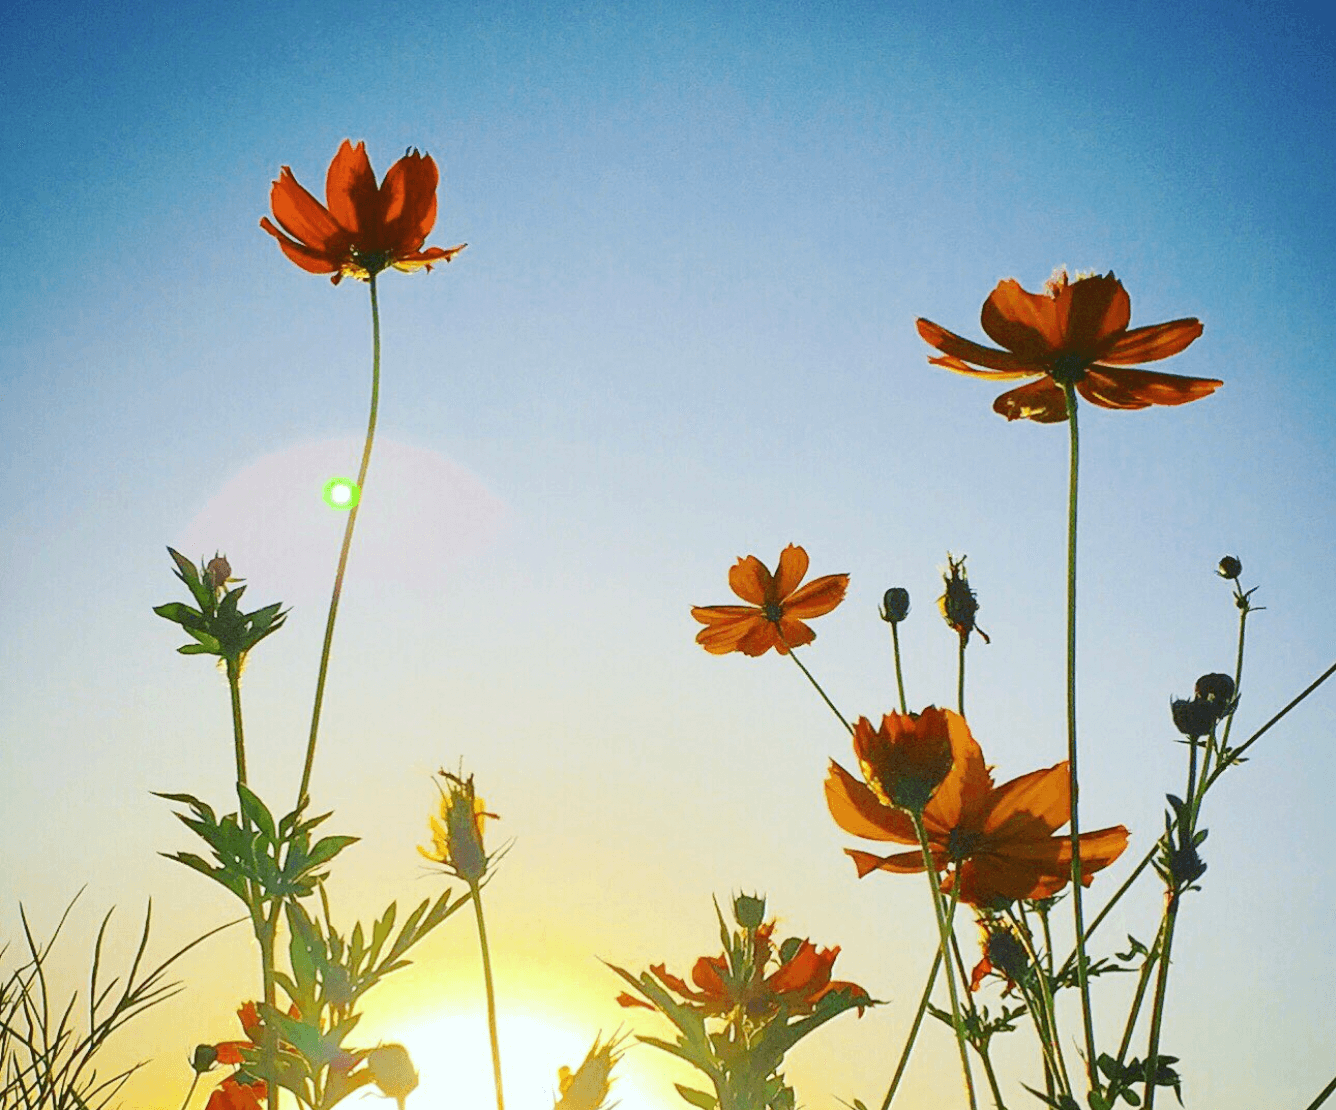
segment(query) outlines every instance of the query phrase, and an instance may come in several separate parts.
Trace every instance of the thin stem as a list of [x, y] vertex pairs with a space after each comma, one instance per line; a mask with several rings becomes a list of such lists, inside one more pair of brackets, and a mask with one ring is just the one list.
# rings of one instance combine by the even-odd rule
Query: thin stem
[[191, 1084], [181, 1106], [181, 1110], [187, 1110], [191, 1098], [197, 1086], [201, 1074], [197, 1070], [193, 1076]]
[[1027, 928], [1021, 927], [1014, 915], [1010, 915], [1017, 935], [1035, 972], [1039, 1005], [1030, 1007], [1048, 1073], [1054, 1081], [1061, 1085], [1061, 1092], [1067, 1096], [1071, 1095], [1072, 1088], [1063, 1053], [1057, 1023], [1054, 998]]
[[[1236, 579], [1235, 584], [1236, 603], [1241, 602], [1239, 606], [1240, 612], [1239, 629], [1236, 656], [1236, 667], [1234, 677], [1234, 695], [1236, 702], [1241, 689], [1247, 617], [1252, 610]], [[1236, 712], [1231, 711], [1226, 722], [1224, 733], [1220, 745], [1222, 750], [1227, 749], [1229, 737]]]
[[357, 482], [358, 490], [357, 501], [349, 511], [329, 606], [316, 688], [310, 732], [297, 803], [299, 807], [307, 794], [314, 760], [327, 671], [339, 601], [353, 533], [359, 511], [374, 440], [378, 409], [381, 344], [376, 279], [374, 273], [369, 279], [373, 334], [372, 386], [367, 430]]
[[958, 652], [958, 675], [957, 692], [958, 712], [963, 718], [965, 715], [965, 670], [966, 648], [966, 637], [961, 635]]
[[[963, 960], [958, 941], [953, 928], [951, 928], [950, 935], [953, 957], [960, 980], [965, 1005], [970, 1019], [975, 1022], [976, 1028], [983, 1028], [977, 1021], [977, 1012], [969, 987], [970, 977]], [[982, 1038], [977, 1042], [971, 1039], [970, 1043], [979, 1057], [984, 1069], [996, 1107], [1000, 1110], [1006, 1110], [990, 1057], [987, 1038]], [[953, 885], [951, 902], [947, 913], [948, 925], [952, 924], [958, 897], [958, 888]]]
[[475, 881], [470, 881], [470, 887], [474, 905], [480, 944], [488, 1012], [488, 1021], [496, 1094], [497, 1110], [504, 1110], [501, 1066], [497, 1025], [495, 998], [489, 949], [482, 910], [479, 884]]
[[[939, 952], [946, 953], [950, 946], [951, 929], [941, 903], [940, 893], [938, 889], [937, 869], [932, 855], [921, 813], [910, 813], [918, 836], [931, 896], [939, 930]], [[977, 1110], [977, 1103], [966, 1044], [955, 978], [949, 971], [946, 976], [951, 1004], [952, 1020], [959, 1051], [970, 1109]]]
[[1153, 1110], [1156, 1089], [1155, 1080], [1158, 1069], [1158, 1052], [1170, 960], [1170, 954], [1179, 905], [1178, 891], [1171, 891], [1166, 905], [1162, 945], [1154, 999], [1152, 1006], [1151, 1024], [1146, 1062], [1145, 1090], [1143, 1099], [1145, 1110]]
[[788, 654], [806, 677], [846, 730], [852, 735], [854, 730], [845, 717], [837, 708], [814, 677], [801, 661], [794, 649], [790, 648]]
[[[1151, 973], [1155, 966], [1163, 935], [1164, 924], [1162, 920], [1159, 934], [1143, 964], [1117, 1056], [1118, 1073], [1126, 1059], [1149, 981]], [[1121, 1088], [1120, 1081], [1113, 1079], [1106, 1094], [1111, 1104], [1115, 1101]]]
[[1077, 511], [1078, 496], [1079, 443], [1076, 394], [1072, 383], [1064, 383], [1064, 389], [1070, 434], [1067, 564], [1067, 727], [1070, 803], [1071, 880], [1077, 956], [1077, 976], [1082, 1008], [1082, 1018], [1086, 1047], [1087, 1074], [1091, 1089], [1097, 1089], [1097, 1054], [1089, 987], [1082, 896], [1082, 872], [1080, 852], [1079, 797], [1076, 686]]
[[905, 1070], [922, 1021], [925, 1014], [942, 960], [940, 944], [921, 997], [917, 1011], [890, 1086], [881, 1106], [881, 1110], [889, 1110], [895, 1094]]
[[234, 739], [234, 746], [237, 782], [247, 786], [247, 778], [242, 715], [239, 684], [240, 678], [240, 662], [229, 659], [226, 662], [226, 671], [230, 694]]
[[1210, 782], [1212, 782], [1245, 751], [1280, 720], [1336, 672], [1336, 663], [1334, 663], [1297, 696], [1262, 726], [1242, 745], [1230, 754], [1228, 759], [1220, 762], [1212, 774]]
[[907, 704], [904, 685], [898, 630], [898, 622], [892, 621], [891, 626], [895, 670], [901, 714], [908, 714]]
[[1317, 1110], [1336, 1089], [1336, 1078], [1331, 1081], [1305, 1110]]

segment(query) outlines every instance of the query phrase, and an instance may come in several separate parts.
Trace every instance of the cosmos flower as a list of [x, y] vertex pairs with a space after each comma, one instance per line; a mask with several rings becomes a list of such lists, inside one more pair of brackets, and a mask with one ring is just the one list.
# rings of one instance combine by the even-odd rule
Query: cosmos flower
[[273, 182], [270, 200], [277, 226], [265, 216], [259, 225], [275, 238], [286, 256], [299, 267], [314, 274], [330, 274], [335, 285], [345, 276], [367, 280], [389, 267], [408, 272], [449, 261], [466, 246], [422, 248], [436, 220], [438, 173], [435, 160], [412, 149], [392, 166], [378, 187], [363, 141], [354, 146], [345, 139], [329, 167], [326, 185], [326, 204], [322, 204], [297, 182], [289, 166], [283, 166], [279, 179]]
[[[924, 809], [923, 818], [935, 871], [951, 870], [942, 885], [946, 892], [958, 884], [960, 902], [990, 908], [1016, 900], [1049, 897], [1070, 881], [1071, 837], [1053, 835], [1070, 820], [1070, 789], [1065, 762], [994, 787], [980, 749], [963, 718], [949, 710], [936, 710], [945, 720], [953, 758], [951, 769]], [[837, 824], [847, 833], [868, 839], [917, 845], [919, 841], [909, 814], [883, 801], [872, 785], [856, 778], [832, 759], [825, 787], [828, 806]], [[1083, 884], [1088, 885], [1093, 874], [1115, 861], [1126, 847], [1128, 831], [1119, 826], [1080, 834]], [[873, 870], [909, 873], [924, 871], [923, 853], [918, 848], [884, 857], [846, 848], [861, 878]]]
[[264, 1081], [258, 1080], [251, 1083], [241, 1083], [229, 1075], [212, 1093], [207, 1103], [206, 1110], [263, 1110], [265, 1100], [267, 1096], [267, 1086]]
[[760, 656], [774, 647], [780, 654], [815, 640], [815, 634], [803, 621], [828, 613], [842, 601], [850, 579], [847, 574], [827, 575], [800, 587], [810, 562], [804, 548], [790, 544], [781, 554], [775, 575], [755, 556], [742, 557], [729, 571], [729, 585], [737, 596], [752, 604], [692, 608], [693, 618], [705, 625], [695, 638], [708, 652], [719, 655], [738, 650], [749, 656]]
[[882, 804], [921, 813], [933, 794], [949, 773], [953, 764], [953, 751], [950, 735], [951, 728], [965, 728], [964, 720], [956, 714], [929, 706], [920, 714], [886, 713], [879, 729], [874, 730], [868, 718], [860, 717], [854, 728], [853, 745], [865, 781]]
[[1004, 393], [995, 400], [993, 409], [1010, 420], [1023, 418], [1041, 422], [1058, 422], [1067, 419], [1064, 385], [1070, 384], [1090, 403], [1109, 409], [1139, 409], [1154, 405], [1179, 405], [1207, 396], [1224, 383], [1218, 380], [1193, 378], [1131, 368], [1132, 364], [1163, 359], [1181, 352], [1203, 333], [1202, 322], [1192, 317], [1129, 330], [1130, 298], [1114, 274], [1082, 276], [1070, 282], [1065, 270], [1058, 270], [1039, 294], [1028, 293], [1013, 278], [1000, 282], [984, 304], [981, 316], [983, 330], [1005, 350], [981, 346], [920, 317], [916, 324], [923, 339], [943, 354], [928, 361], [959, 373], [1001, 382], [1038, 376], [1037, 380]]

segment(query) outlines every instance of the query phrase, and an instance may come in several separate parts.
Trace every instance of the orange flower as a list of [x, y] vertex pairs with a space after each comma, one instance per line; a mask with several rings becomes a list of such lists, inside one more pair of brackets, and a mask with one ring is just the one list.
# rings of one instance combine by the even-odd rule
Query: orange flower
[[828, 613], [842, 601], [850, 578], [847, 574], [827, 575], [798, 588], [810, 564], [804, 548], [790, 544], [781, 554], [775, 575], [755, 556], [742, 557], [729, 571], [729, 584], [735, 594], [751, 604], [692, 608], [693, 618], [706, 625], [695, 638], [707, 651], [717, 655], [739, 650], [749, 656], [761, 656], [773, 647], [781, 654], [814, 640], [816, 635], [803, 621]]
[[[952, 870], [942, 885], [947, 892], [958, 882], [960, 902], [989, 907], [1017, 900], [1049, 897], [1064, 886], [1070, 878], [1071, 838], [1053, 834], [1070, 819], [1070, 794], [1066, 762], [1028, 774], [996, 787], [964, 719], [950, 710], [925, 710], [920, 721], [932, 711], [944, 717], [953, 755], [953, 766], [924, 809], [923, 819], [936, 871]], [[882, 801], [873, 787], [857, 779], [832, 759], [825, 787], [828, 806], [837, 824], [848, 833], [868, 839], [918, 845], [919, 841], [909, 814]], [[1083, 884], [1088, 885], [1094, 873], [1114, 862], [1126, 847], [1128, 832], [1123, 825], [1080, 834]], [[876, 869], [908, 874], [925, 870], [920, 849], [883, 857], [847, 848], [861, 878]]]
[[932, 795], [949, 773], [953, 764], [953, 751], [950, 735], [951, 727], [964, 728], [964, 721], [958, 715], [929, 706], [922, 714], [885, 714], [880, 729], [874, 731], [868, 718], [860, 717], [854, 728], [853, 745], [865, 781], [882, 804], [922, 813]]
[[1109, 409], [1139, 409], [1154, 405], [1179, 405], [1207, 396], [1224, 383], [1218, 380], [1193, 378], [1129, 368], [1134, 363], [1163, 359], [1181, 352], [1203, 333], [1202, 323], [1193, 317], [1129, 330], [1130, 298], [1113, 273], [1068, 279], [1065, 270], [1058, 270], [1040, 295], [1027, 292], [1013, 279], [1001, 281], [984, 304], [981, 319], [983, 330], [1006, 350], [981, 346], [920, 317], [916, 324], [923, 339], [944, 353], [928, 361], [960, 373], [1000, 381], [1040, 376], [1040, 380], [1005, 392], [995, 400], [993, 409], [1010, 420], [1025, 418], [1041, 422], [1058, 422], [1067, 418], [1064, 384], [1071, 384], [1089, 402]]
[[267, 1097], [267, 1085], [261, 1080], [244, 1084], [229, 1076], [212, 1093], [206, 1106], [206, 1110], [264, 1110], [264, 1102]]
[[[790, 1015], [811, 1013], [821, 999], [832, 992], [849, 992], [857, 1000], [869, 1002], [868, 993], [855, 983], [831, 980], [832, 966], [840, 950], [839, 946], [819, 950], [808, 940], [803, 940], [791, 957], [767, 978], [764, 971], [774, 955], [771, 943], [774, 921], [756, 928], [754, 956], [737, 969], [732, 968], [727, 955], [698, 958], [690, 975], [698, 990], [690, 988], [684, 980], [668, 972], [664, 964], [651, 965], [650, 971], [663, 985], [686, 1000], [686, 1005], [706, 1017], [727, 1014], [739, 1008], [753, 1018], [766, 1019], [783, 1009]], [[624, 992], [617, 1000], [624, 1006], [648, 1005]]]
[[271, 207], [278, 226], [264, 216], [259, 225], [276, 238], [285, 255], [299, 267], [313, 274], [331, 274], [336, 285], [345, 275], [366, 281], [390, 266], [406, 272], [431, 267], [434, 262], [448, 262], [466, 246], [422, 248], [436, 220], [438, 172], [432, 157], [411, 150], [394, 164], [378, 187], [363, 141], [354, 146], [345, 139], [330, 166], [326, 184], [327, 204], [323, 205], [297, 182], [287, 165], [271, 188]]

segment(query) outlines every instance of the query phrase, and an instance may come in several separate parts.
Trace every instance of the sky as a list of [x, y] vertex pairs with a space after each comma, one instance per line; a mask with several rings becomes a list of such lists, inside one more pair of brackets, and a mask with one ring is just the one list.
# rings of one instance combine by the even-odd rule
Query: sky
[[[437, 895], [445, 881], [419, 858], [439, 766], [471, 770], [510, 850], [486, 894], [512, 1105], [538, 1105], [600, 1031], [666, 1032], [650, 1014], [617, 1008], [618, 981], [600, 962], [683, 971], [718, 944], [712, 899], [761, 890], [785, 932], [842, 948], [835, 970], [888, 1005], [834, 1021], [792, 1054], [787, 1071], [805, 1107], [880, 1102], [932, 956], [933, 921], [918, 880], [855, 875], [821, 797], [827, 760], [852, 761], [845, 732], [785, 658], [706, 655], [689, 607], [729, 603], [728, 566], [803, 544], [815, 575], [849, 572], [852, 586], [803, 657], [847, 716], [877, 717], [895, 705], [882, 591], [904, 585], [914, 601], [902, 634], [910, 705], [953, 703], [956, 640], [934, 611], [948, 554], [965, 555], [990, 643], [969, 648], [967, 715], [999, 782], [1064, 759], [1065, 427], [1001, 420], [989, 385], [929, 367], [916, 316], [980, 341], [979, 306], [1004, 277], [1037, 291], [1054, 270], [1114, 272], [1131, 293], [1133, 326], [1199, 316], [1204, 336], [1161, 369], [1226, 382], [1213, 397], [1177, 409], [1081, 412], [1080, 651], [1082, 825], [1127, 825], [1131, 849], [1090, 890], [1096, 907], [1152, 841], [1185, 771], [1167, 706], [1204, 672], [1232, 670], [1237, 615], [1216, 561], [1234, 553], [1256, 593], [1237, 728], [1252, 732], [1333, 662], [1336, 387], [1333, 24], [1302, 5], [1132, 2], [1099, 10], [1038, 4], [711, 3], [79, 4], [50, 1], [12, 14], [0, 50], [3, 107], [0, 452], [8, 497], [0, 544], [0, 937], [21, 948], [20, 902], [39, 934], [84, 890], [58, 952], [77, 978], [108, 907], [125, 956], [149, 899], [161, 955], [235, 915], [226, 895], [160, 854], [191, 847], [158, 791], [189, 791], [226, 806], [232, 759], [226, 683], [151, 607], [184, 597], [165, 550], [227, 555], [251, 602], [292, 605], [287, 627], [254, 650], [242, 685], [253, 785], [276, 806], [296, 792], [342, 519], [318, 501], [324, 479], [355, 470], [366, 415], [371, 337], [366, 286], [300, 272], [257, 226], [282, 165], [316, 192], [342, 139], [364, 140], [378, 174], [414, 146], [442, 168], [435, 245], [470, 244], [451, 265], [380, 281], [384, 355], [379, 431], [344, 591], [312, 790], [333, 831], [359, 835], [329, 885], [346, 921]], [[1329, 985], [1334, 690], [1325, 686], [1275, 728], [1207, 798], [1204, 889], [1184, 901], [1162, 1051], [1179, 1057], [1188, 1107], [1305, 1107], [1336, 1071]], [[408, 1043], [424, 1079], [408, 1106], [488, 1105], [477, 938], [460, 914], [368, 999], [365, 1037]], [[235, 928], [182, 959], [183, 993], [123, 1030], [109, 1060], [151, 1060], [126, 1089], [125, 1106], [180, 1107], [193, 1045], [238, 1036], [232, 1011], [259, 988], [250, 942]], [[896, 1106], [964, 1106], [949, 1035], [925, 1032]], [[637, 1047], [619, 1067], [626, 1110], [669, 1110], [684, 1074]], [[1112, 918], [1098, 952], [1154, 935], [1162, 894], [1146, 881]], [[1009, 1106], [1041, 1076], [1032, 1041], [1017, 1032], [997, 1047]], [[1097, 1020], [1113, 1039], [1132, 986], [1102, 979]]]

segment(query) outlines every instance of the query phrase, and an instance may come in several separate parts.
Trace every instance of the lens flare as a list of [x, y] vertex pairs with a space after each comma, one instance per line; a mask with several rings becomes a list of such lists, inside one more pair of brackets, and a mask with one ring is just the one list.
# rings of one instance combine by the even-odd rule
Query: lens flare
[[360, 488], [355, 482], [346, 478], [336, 477], [328, 481], [324, 486], [322, 496], [326, 504], [333, 509], [342, 510], [349, 510], [356, 506], [360, 498]]

